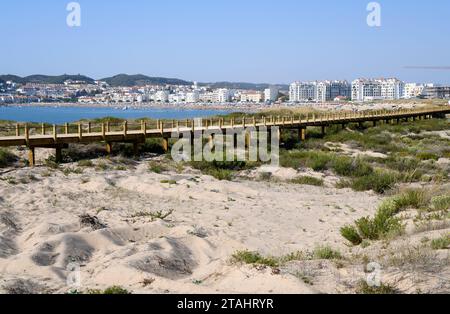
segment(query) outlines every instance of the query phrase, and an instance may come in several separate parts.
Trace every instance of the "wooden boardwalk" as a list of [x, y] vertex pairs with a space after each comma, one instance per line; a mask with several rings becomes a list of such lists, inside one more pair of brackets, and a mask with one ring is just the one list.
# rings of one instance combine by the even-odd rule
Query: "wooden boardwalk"
[[439, 118], [443, 118], [450, 113], [450, 106], [433, 109], [420, 109], [389, 111], [385, 110], [381, 111], [312, 114], [299, 116], [275, 116], [256, 118], [205, 119], [197, 120], [142, 122], [138, 124], [125, 122], [119, 125], [108, 123], [94, 124], [90, 123], [66, 124], [62, 126], [55, 125], [51, 126], [43, 125], [39, 128], [19, 124], [15, 125], [15, 135], [0, 137], [0, 147], [25, 146], [29, 148], [29, 162], [32, 167], [35, 163], [35, 148], [56, 148], [56, 160], [61, 161], [61, 150], [75, 143], [84, 143], [105, 142], [108, 153], [111, 153], [112, 143], [122, 142], [127, 143], [133, 143], [135, 152], [137, 152], [139, 144], [144, 143], [147, 138], [161, 138], [164, 150], [168, 150], [169, 140], [173, 134], [200, 133], [206, 132], [213, 133], [220, 133], [232, 131], [240, 133], [249, 128], [278, 127], [280, 132], [284, 129], [299, 129], [299, 140], [305, 140], [307, 127], [321, 127], [324, 134], [327, 127], [333, 125], [346, 125], [350, 123], [357, 123], [361, 125], [366, 122], [371, 122], [375, 127], [378, 122], [393, 123], [408, 120]]

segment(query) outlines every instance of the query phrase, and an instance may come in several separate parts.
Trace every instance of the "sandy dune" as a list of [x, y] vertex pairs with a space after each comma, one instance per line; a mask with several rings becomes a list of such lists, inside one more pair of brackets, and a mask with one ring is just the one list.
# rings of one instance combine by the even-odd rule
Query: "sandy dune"
[[[256, 269], [250, 266], [233, 265], [229, 262], [232, 254], [238, 250], [258, 251], [265, 255], [279, 256], [299, 250], [312, 250], [318, 245], [328, 244], [337, 248], [346, 249], [338, 231], [342, 225], [374, 212], [379, 200], [378, 196], [327, 187], [317, 187], [250, 181], [222, 182], [187, 169], [183, 174], [170, 173], [161, 175], [149, 172], [146, 162], [141, 162], [133, 169], [122, 171], [85, 169], [83, 174], [64, 175], [61, 171], [42, 168], [13, 170], [6, 175], [19, 182], [0, 181], [0, 270], [2, 274], [0, 284], [5, 290], [46, 291], [64, 293], [71, 288], [66, 284], [67, 266], [74, 262], [81, 265], [81, 290], [121, 285], [135, 292], [154, 293], [168, 292], [173, 293], [223, 292], [240, 293], [311, 293], [319, 292], [288, 273], [274, 274], [271, 269]], [[79, 223], [83, 213], [98, 217], [99, 226]], [[167, 213], [173, 210], [173, 214], [164, 220], [153, 220], [144, 213], [157, 212]], [[178, 184], [160, 183], [164, 180], [175, 180]], [[20, 178], [32, 178], [23, 184]], [[151, 283], [143, 285], [144, 279]]]

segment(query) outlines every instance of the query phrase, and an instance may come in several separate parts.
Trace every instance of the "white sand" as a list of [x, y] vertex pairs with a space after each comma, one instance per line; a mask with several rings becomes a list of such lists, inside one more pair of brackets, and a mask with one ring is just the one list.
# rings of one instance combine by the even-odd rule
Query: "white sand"
[[[66, 284], [67, 264], [74, 261], [81, 264], [82, 291], [89, 288], [105, 288], [112, 285], [121, 285], [135, 292], [154, 293], [168, 292], [173, 293], [311, 293], [320, 292], [289, 273], [273, 274], [270, 268], [258, 270], [251, 266], [230, 264], [230, 257], [238, 250], [257, 251], [264, 255], [279, 256], [300, 250], [312, 250], [319, 245], [326, 244], [345, 251], [345, 243], [339, 233], [340, 227], [361, 217], [373, 214], [380, 198], [372, 193], [359, 193], [327, 187], [318, 187], [249, 181], [231, 182], [219, 181], [189, 170], [181, 174], [172, 173], [160, 175], [148, 172], [146, 163], [142, 162], [134, 170], [122, 171], [86, 169], [83, 174], [64, 175], [61, 171], [50, 170], [51, 176], [45, 177], [48, 168], [18, 169], [4, 175], [18, 179], [34, 175], [38, 180], [14, 185], [0, 180], [0, 213], [2, 217], [0, 224], [0, 271], [2, 275], [0, 286], [8, 285], [18, 279], [30, 280], [55, 292], [63, 293], [71, 289]], [[100, 230], [80, 226], [79, 217], [82, 213], [97, 216], [101, 222], [107, 224], [107, 228]], [[175, 212], [164, 221], [143, 217], [132, 218], [139, 212], [171, 211]], [[289, 177], [289, 170], [279, 170], [278, 174], [284, 178]], [[177, 180], [176, 186], [161, 182], [162, 180]], [[143, 279], [155, 279], [144, 288]], [[5, 217], [14, 222], [15, 228], [5, 222]]]

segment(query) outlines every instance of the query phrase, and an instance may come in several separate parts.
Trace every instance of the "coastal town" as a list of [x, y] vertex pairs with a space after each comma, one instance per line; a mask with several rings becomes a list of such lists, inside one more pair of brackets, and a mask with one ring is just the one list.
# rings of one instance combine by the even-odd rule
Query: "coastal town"
[[357, 79], [351, 82], [340, 80], [301, 82], [294, 82], [290, 85], [250, 84], [244, 88], [243, 83], [234, 84], [236, 88], [225, 88], [226, 84], [210, 84], [182, 81], [175, 81], [171, 84], [155, 83], [149, 84], [144, 81], [123, 86], [115, 84], [110, 84], [106, 81], [89, 79], [83, 80], [75, 80], [69, 79], [56, 83], [47, 83], [37, 80], [32, 81], [22, 80], [17, 81], [0, 79], [0, 105], [19, 104], [62, 103], [85, 105], [126, 106], [142, 106], [146, 104], [167, 105], [206, 105], [210, 104], [231, 105], [249, 105], [270, 106], [280, 104], [294, 105], [333, 102], [364, 102], [384, 100], [419, 99], [450, 99], [450, 86], [431, 83], [407, 83], [396, 78], [380, 79]]

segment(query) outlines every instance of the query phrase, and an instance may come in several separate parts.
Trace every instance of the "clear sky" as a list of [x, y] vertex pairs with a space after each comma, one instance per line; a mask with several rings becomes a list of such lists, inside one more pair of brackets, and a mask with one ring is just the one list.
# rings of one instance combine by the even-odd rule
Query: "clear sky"
[[2, 32], [0, 48], [0, 72], [20, 75], [41, 74], [83, 74], [96, 78], [122, 73], [172, 77], [203, 82], [218, 81], [238, 81], [280, 83], [288, 83], [295, 80], [344, 79], [352, 80], [358, 77], [381, 77], [396, 76], [406, 81], [450, 83], [450, 70], [405, 69], [405, 66], [450, 66], [450, 0], [380, 0], [382, 24], [380, 28], [371, 28], [366, 24], [368, 0], [107, 0], [79, 0], [81, 7], [81, 28], [69, 28], [66, 23], [66, 5], [71, 1], [59, 0], [0, 0], [0, 28]]

